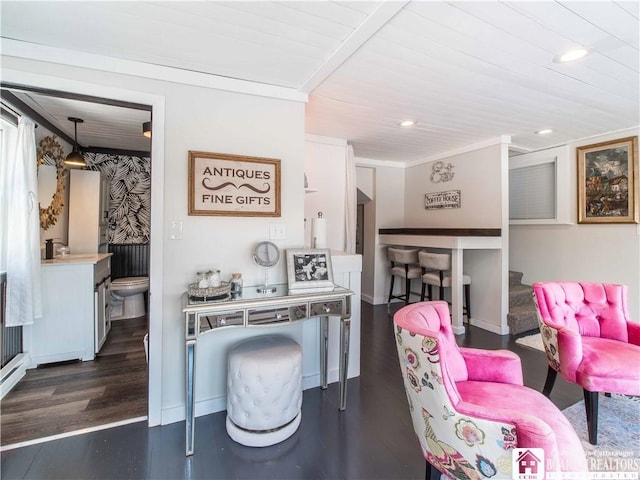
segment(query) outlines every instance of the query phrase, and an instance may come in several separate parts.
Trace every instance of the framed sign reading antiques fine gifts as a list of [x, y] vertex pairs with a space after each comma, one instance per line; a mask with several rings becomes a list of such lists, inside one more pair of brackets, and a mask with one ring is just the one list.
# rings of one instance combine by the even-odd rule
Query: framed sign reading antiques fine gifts
[[578, 223], [639, 223], [638, 186], [638, 149], [637, 136], [612, 141], [579, 147], [577, 148], [578, 174]]
[[225, 154], [189, 151], [189, 215], [272, 217], [281, 217], [281, 179], [280, 160], [275, 159]]

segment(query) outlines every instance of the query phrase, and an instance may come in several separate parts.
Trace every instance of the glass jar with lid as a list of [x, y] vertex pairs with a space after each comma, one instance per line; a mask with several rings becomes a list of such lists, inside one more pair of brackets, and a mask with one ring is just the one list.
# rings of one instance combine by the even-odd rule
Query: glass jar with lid
[[230, 281], [231, 285], [231, 293], [235, 295], [239, 295], [242, 293], [243, 283], [242, 274], [240, 273], [233, 273]]
[[197, 272], [197, 274], [196, 279], [197, 287], [202, 289], [210, 287], [209, 286], [209, 276], [207, 272]]
[[208, 281], [209, 287], [220, 287], [221, 285], [221, 281], [220, 270], [216, 269], [213, 269], [208, 272], [209, 278], [208, 276]]

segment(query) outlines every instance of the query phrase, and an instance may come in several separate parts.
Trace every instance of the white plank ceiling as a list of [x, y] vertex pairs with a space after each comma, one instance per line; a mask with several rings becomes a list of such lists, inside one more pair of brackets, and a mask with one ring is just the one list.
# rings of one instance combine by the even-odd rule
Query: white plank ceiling
[[[1, 38], [69, 49], [157, 65], [290, 88], [310, 94], [307, 107], [306, 132], [347, 139], [359, 157], [404, 162], [416, 161], [503, 135], [511, 135], [514, 146], [534, 150], [640, 124], [640, 5], [638, 1], [438, 2], [145, 2], [19, 2], [1, 1]], [[576, 46], [585, 46], [591, 51], [588, 56], [572, 64], [554, 63], [554, 56]], [[407, 118], [418, 122], [414, 128], [401, 129], [397, 124]], [[553, 128], [553, 133], [544, 137], [533, 133], [541, 128]], [[130, 122], [139, 133], [140, 120], [120, 120], [120, 124]], [[58, 110], [52, 115], [65, 118], [77, 114]]]
[[151, 112], [143, 110], [134, 109], [70, 99], [54, 97], [36, 93], [10, 90], [15, 96], [69, 136], [74, 138], [74, 123], [68, 120], [69, 116], [79, 118], [84, 121], [78, 124], [78, 143], [83, 147], [92, 147], [113, 148], [121, 150], [130, 150], [146, 152], [150, 151], [150, 139], [142, 135], [142, 124], [151, 120]]

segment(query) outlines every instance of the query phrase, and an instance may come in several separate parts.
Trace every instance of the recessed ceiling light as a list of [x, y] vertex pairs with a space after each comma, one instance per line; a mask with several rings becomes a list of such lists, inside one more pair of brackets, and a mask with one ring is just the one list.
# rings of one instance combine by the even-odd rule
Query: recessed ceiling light
[[578, 47], [561, 54], [559, 54], [554, 57], [554, 61], [557, 63], [565, 63], [575, 61], [584, 57], [589, 53], [587, 49], [583, 47]]
[[551, 129], [542, 129], [535, 132], [536, 134], [543, 135], [547, 134], [552, 133], [553, 130]]
[[402, 127], [409, 127], [414, 126], [416, 122], [412, 120], [405, 120], [399, 123], [401, 124], [398, 124]]

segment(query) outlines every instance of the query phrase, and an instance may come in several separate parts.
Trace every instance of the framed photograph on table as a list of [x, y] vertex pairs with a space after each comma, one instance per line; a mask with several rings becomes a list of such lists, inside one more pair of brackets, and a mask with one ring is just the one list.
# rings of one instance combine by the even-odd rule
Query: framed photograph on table
[[290, 291], [300, 290], [327, 291], [333, 290], [334, 287], [330, 253], [330, 249], [288, 249], [286, 252], [287, 261], [288, 285]]
[[638, 150], [637, 137], [630, 137], [612, 141], [579, 147], [577, 149], [578, 185], [578, 223], [582, 224], [613, 223], [639, 223], [638, 194]]

